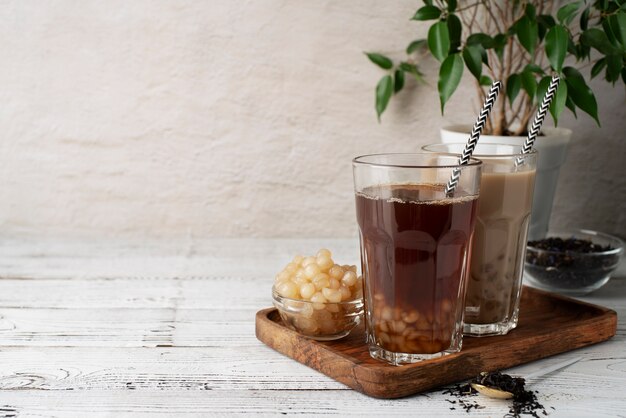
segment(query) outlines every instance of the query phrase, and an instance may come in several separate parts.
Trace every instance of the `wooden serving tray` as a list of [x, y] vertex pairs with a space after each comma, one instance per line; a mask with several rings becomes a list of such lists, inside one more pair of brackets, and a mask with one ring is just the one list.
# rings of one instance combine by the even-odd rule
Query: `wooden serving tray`
[[256, 316], [256, 334], [258, 339], [270, 347], [366, 395], [381, 398], [398, 398], [474, 377], [482, 371], [493, 371], [511, 367], [607, 340], [615, 335], [617, 322], [616, 311], [524, 286], [520, 306], [520, 319], [518, 327], [505, 336], [475, 338], [464, 337], [462, 352], [435, 359], [402, 366], [393, 366], [371, 358], [365, 343], [364, 328], [361, 324], [348, 336], [340, 340], [325, 342], [309, 339], [284, 326], [276, 309], [272, 308], [259, 311]]

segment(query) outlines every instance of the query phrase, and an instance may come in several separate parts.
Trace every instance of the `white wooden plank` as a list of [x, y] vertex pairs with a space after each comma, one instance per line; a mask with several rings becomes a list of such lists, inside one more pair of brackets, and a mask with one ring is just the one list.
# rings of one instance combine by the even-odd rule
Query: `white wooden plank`
[[268, 240], [240, 239], [194, 240], [183, 246], [165, 241], [154, 240], [142, 242], [70, 241], [13, 239], [5, 238], [0, 241], [0, 278], [21, 278], [56, 279], [73, 278], [170, 277], [189, 278], [212, 276], [230, 276], [251, 278], [272, 277], [297, 254], [312, 254], [323, 247], [329, 247], [335, 254], [335, 259], [344, 264], [357, 264], [359, 260], [357, 240], [353, 239], [315, 239], [293, 240], [288, 239]]
[[[432, 393], [396, 400], [383, 400], [373, 399], [352, 391], [312, 391], [212, 390], [162, 391], [95, 390], [91, 391], [39, 391], [35, 397], [30, 391], [14, 391], [0, 402], [0, 408], [9, 411], [14, 411], [20, 416], [142, 416], [159, 414], [199, 416], [208, 415], [214, 416], [253, 415], [272, 416], [282, 414], [305, 416], [322, 415], [347, 416], [460, 416], [495, 417], [504, 416], [508, 411], [509, 402], [482, 398], [476, 401], [485, 408], [472, 411], [470, 415], [460, 409], [450, 410], [454, 405], [448, 402], [446, 396]], [[539, 400], [547, 407], [551, 417], [622, 417], [626, 402], [615, 394], [602, 391], [590, 402], [586, 393], [574, 390], [564, 393], [546, 387], [539, 395]]]
[[[58, 347], [4, 348], [0, 353], [0, 390], [8, 391], [21, 390], [39, 390], [54, 391], [79, 390], [245, 390], [350, 390], [343, 385], [307, 367], [278, 354], [263, 346], [231, 348], [227, 347], [203, 348], [74, 348]], [[564, 354], [515, 368], [509, 372], [524, 375], [568, 358], [582, 356], [582, 360], [562, 371], [552, 374], [532, 384], [537, 387], [558, 389], [567, 394], [571, 386], [580, 389], [589, 386], [603, 385], [605, 391], [620, 393], [626, 374], [626, 353], [613, 351], [606, 346], [598, 350], [586, 349]]]
[[257, 344], [254, 328], [254, 313], [250, 311], [212, 309], [208, 310], [162, 309], [31, 309], [1, 308], [0, 313], [0, 346], [82, 346], [135, 347], [178, 346], [236, 346]]

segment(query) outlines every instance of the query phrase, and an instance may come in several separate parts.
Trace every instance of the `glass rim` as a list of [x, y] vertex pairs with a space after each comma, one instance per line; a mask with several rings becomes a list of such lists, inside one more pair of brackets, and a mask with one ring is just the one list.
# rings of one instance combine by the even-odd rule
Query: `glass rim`
[[[518, 153], [488, 154], [482, 154], [476, 152], [472, 153], [472, 158], [480, 159], [481, 158], [490, 158], [494, 159], [501, 158], [510, 158], [517, 157], [526, 158], [530, 156], [534, 156], [538, 155], [538, 151], [533, 148], [529, 153], [523, 154]], [[448, 143], [438, 143], [428, 144], [421, 147], [422, 150], [427, 151], [433, 153], [438, 153], [446, 155], [459, 155], [462, 153], [439, 151], [429, 150], [426, 148], [433, 146], [443, 146], [450, 145], [455, 146], [459, 145], [464, 147], [466, 143], [456, 142], [452, 142]], [[478, 147], [483, 146], [502, 146], [522, 149], [524, 147], [520, 145], [505, 144], [503, 143], [488, 143], [483, 144], [477, 144]]]
[[298, 302], [302, 303], [306, 305], [312, 305], [318, 303], [325, 305], [357, 306], [364, 303], [364, 297], [359, 298], [347, 301], [333, 302], [315, 302], [308, 300], [296, 299], [283, 296], [279, 294], [277, 290], [275, 285], [272, 285], [272, 293], [273, 301], [278, 302], [282, 304], [283, 301], [294, 302]]
[[[377, 153], [361, 155], [354, 158], [352, 160], [353, 165], [363, 165], [381, 167], [406, 168], [444, 168], [442, 169], [451, 168], [478, 167], [484, 164], [480, 160], [472, 156], [469, 163], [464, 165], [456, 164], [435, 165], [405, 164], [394, 164], [378, 162], [372, 162], [360, 161], [363, 159], [370, 157], [395, 156], [422, 156], [433, 155], [433, 152], [413, 152], [411, 153]], [[447, 153], [441, 153], [442, 156], [447, 157], [451, 157], [454, 156]]]

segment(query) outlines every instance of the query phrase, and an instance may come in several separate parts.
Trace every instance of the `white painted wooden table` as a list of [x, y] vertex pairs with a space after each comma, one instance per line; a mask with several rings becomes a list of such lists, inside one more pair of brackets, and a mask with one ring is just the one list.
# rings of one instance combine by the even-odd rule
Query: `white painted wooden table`
[[[445, 396], [436, 391], [398, 400], [377, 400], [360, 394], [264, 346], [254, 336], [254, 315], [258, 309], [271, 306], [270, 289], [275, 272], [296, 253], [312, 253], [323, 245], [332, 248], [340, 262], [357, 263], [357, 244], [352, 240], [219, 240], [198, 243], [192, 240], [181, 246], [141, 243], [121, 247], [109, 244], [10, 241], [0, 240], [0, 417], [61, 416], [185, 415], [192, 416], [252, 414], [356, 415], [469, 416], [462, 410], [451, 411]], [[614, 308], [620, 317], [617, 334], [611, 341], [514, 369], [522, 373], [568, 357], [583, 356], [584, 360], [534, 385], [552, 417], [626, 416], [626, 275], [622, 268], [618, 278], [585, 300]], [[472, 411], [471, 416], [502, 416], [508, 411], [506, 402], [479, 399], [486, 408]]]

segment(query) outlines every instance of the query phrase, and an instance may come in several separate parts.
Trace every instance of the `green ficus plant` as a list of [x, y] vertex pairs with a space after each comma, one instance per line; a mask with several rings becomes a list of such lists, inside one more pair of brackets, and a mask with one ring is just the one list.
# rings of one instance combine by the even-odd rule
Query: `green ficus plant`
[[[477, 101], [481, 104], [493, 79], [502, 80], [506, 100], [497, 100], [486, 127], [486, 133], [497, 135], [524, 135], [531, 118], [549, 85], [551, 74], [558, 73], [562, 80], [549, 112], [556, 124], [565, 106], [575, 114], [578, 108], [599, 122], [596, 98], [580, 71], [589, 66], [591, 79], [603, 73], [606, 80], [614, 84], [621, 79], [626, 84], [626, 0], [610, 0], [559, 2], [552, 1], [424, 0], [424, 5], [418, 9], [412, 19], [419, 21], [434, 21], [428, 31], [427, 39], [416, 39], [406, 47], [407, 58], [399, 63], [379, 53], [365, 53], [370, 60], [388, 73], [381, 78], [376, 87], [376, 110], [379, 120], [392, 96], [403, 89], [407, 73], [422, 83], [423, 75], [416, 64], [421, 56], [430, 54], [440, 62], [438, 86], [442, 115], [446, 103], [459, 86], [465, 67], [475, 79], [478, 94]], [[571, 58], [574, 66], [564, 65], [567, 57]]]

